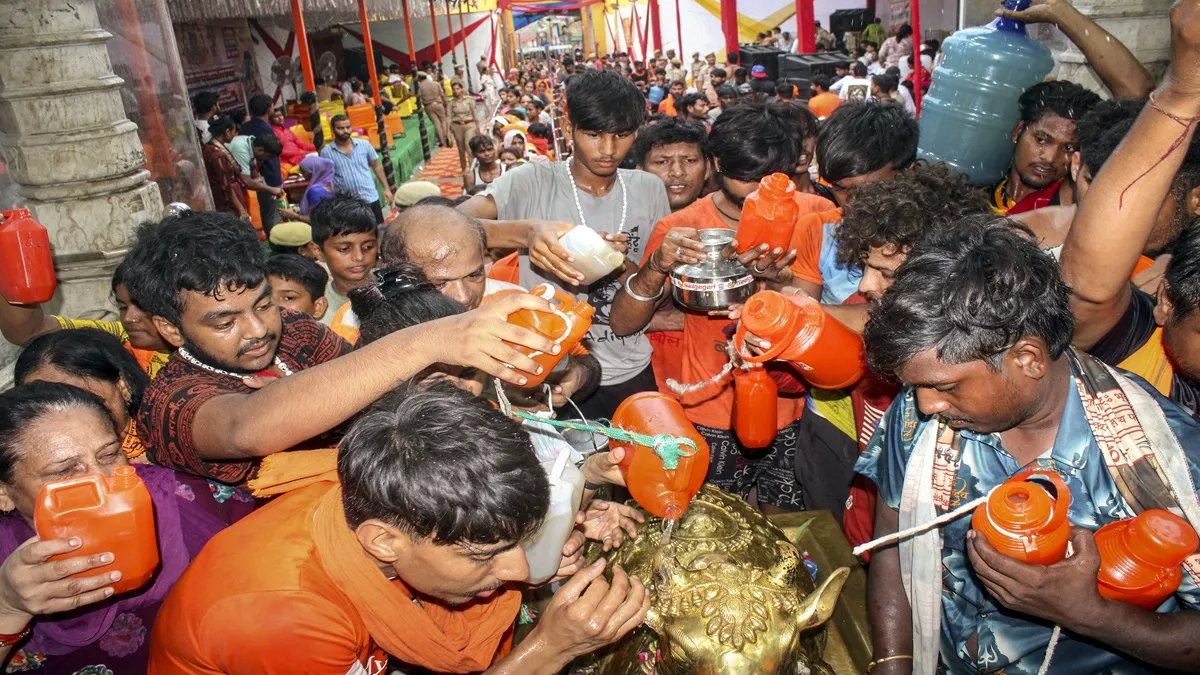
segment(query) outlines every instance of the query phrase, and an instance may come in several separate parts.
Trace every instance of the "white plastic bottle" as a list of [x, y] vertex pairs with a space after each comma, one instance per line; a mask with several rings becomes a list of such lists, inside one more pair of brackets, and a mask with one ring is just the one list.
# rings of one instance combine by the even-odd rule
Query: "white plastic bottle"
[[614, 249], [594, 230], [586, 226], [578, 225], [560, 237], [560, 244], [576, 258], [571, 265], [585, 276], [579, 285], [589, 285], [606, 276], [623, 265], [625, 256]]
[[550, 484], [550, 504], [546, 517], [538, 531], [522, 543], [530, 569], [529, 584], [539, 584], [551, 579], [559, 568], [562, 556], [562, 549], [574, 527], [575, 517], [581, 502], [584, 481], [581, 473], [569, 460], [569, 447], [562, 451], [554, 462], [544, 462], [540, 465], [547, 473]]

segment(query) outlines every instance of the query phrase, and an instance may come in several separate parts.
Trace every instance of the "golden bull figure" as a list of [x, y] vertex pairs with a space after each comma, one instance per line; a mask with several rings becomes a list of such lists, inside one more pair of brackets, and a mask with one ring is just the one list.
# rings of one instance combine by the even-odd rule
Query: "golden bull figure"
[[840, 566], [817, 587], [809, 573], [798, 549], [775, 524], [741, 499], [706, 484], [683, 518], [676, 524], [669, 545], [663, 546], [663, 521], [649, 516], [637, 539], [608, 554], [610, 570], [614, 563], [647, 582], [654, 601], [644, 625], [619, 643], [575, 665], [571, 672], [578, 675], [840, 675], [847, 670], [847, 662], [833, 668], [825, 659], [827, 634], [824, 625], [831, 617], [851, 570]]

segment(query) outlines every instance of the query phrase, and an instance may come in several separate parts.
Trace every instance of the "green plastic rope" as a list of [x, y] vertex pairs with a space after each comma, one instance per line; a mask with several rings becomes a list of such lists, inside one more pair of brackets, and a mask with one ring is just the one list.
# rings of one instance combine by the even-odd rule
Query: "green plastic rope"
[[699, 449], [692, 439], [676, 437], [664, 434], [652, 435], [636, 433], [613, 427], [563, 420], [547, 419], [527, 412], [514, 410], [512, 414], [521, 419], [546, 424], [552, 427], [599, 433], [609, 438], [620, 442], [636, 444], [651, 448], [661, 460], [664, 469], [673, 470], [678, 467], [679, 458], [694, 455]]

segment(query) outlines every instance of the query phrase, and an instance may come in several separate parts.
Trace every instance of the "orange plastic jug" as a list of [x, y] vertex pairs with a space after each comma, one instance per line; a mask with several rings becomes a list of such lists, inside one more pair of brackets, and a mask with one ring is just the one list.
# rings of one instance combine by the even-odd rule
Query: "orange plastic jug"
[[680, 457], [676, 469], [664, 469], [662, 460], [651, 447], [611, 440], [612, 447], [621, 447], [625, 453], [619, 467], [631, 495], [642, 507], [655, 516], [673, 520], [680, 518], [705, 480], [710, 458], [709, 445], [686, 417], [682, 406], [677, 400], [659, 392], [643, 392], [629, 397], [620, 404], [613, 416], [612, 426], [623, 430], [649, 435], [663, 435], [691, 439], [696, 445], [696, 453]]
[[792, 235], [799, 212], [799, 208], [794, 199], [795, 186], [788, 175], [776, 173], [763, 178], [758, 189], [751, 193], [745, 200], [739, 225], [737, 229], [738, 252], [742, 253], [764, 243], [769, 245], [771, 249], [780, 248], [786, 251], [791, 247]]
[[1186, 520], [1163, 509], [1148, 509], [1137, 517], [1108, 524], [1094, 534], [1101, 560], [1098, 582], [1099, 592], [1104, 597], [1129, 603], [1153, 611], [1176, 591], [1182, 580], [1180, 564], [1200, 546], [1200, 539], [1195, 531]]
[[748, 370], [738, 369], [734, 370], [735, 397], [733, 412], [734, 430], [741, 444], [747, 448], [754, 449], [764, 448], [770, 445], [777, 433], [777, 385], [762, 366], [757, 366]]
[[[866, 373], [862, 337], [825, 312], [819, 303], [804, 295], [786, 295], [773, 291], [762, 291], [751, 296], [746, 302], [734, 340], [735, 345], [744, 360], [755, 363], [776, 359], [792, 362], [812, 386], [825, 389], [840, 389], [853, 385]], [[758, 355], [749, 354], [744, 347], [744, 339], [747, 332], [770, 342], [771, 348]]]
[[125, 466], [117, 469], [112, 477], [93, 474], [46, 484], [40, 490], [35, 507], [34, 520], [36, 533], [43, 540], [77, 537], [83, 542], [77, 550], [51, 559], [101, 554], [108, 551], [115, 555], [112, 564], [84, 572], [85, 576], [117, 570], [122, 571], [122, 578], [113, 585], [114, 595], [139, 588], [150, 580], [159, 564], [159, 556], [152, 499], [149, 492], [133, 467]]
[[[1070, 495], [1066, 482], [1055, 472], [1041, 470], [1028, 470], [1014, 476], [993, 491], [986, 503], [977, 508], [973, 514], [972, 527], [1001, 553], [1028, 563], [1048, 565], [1061, 561], [1066, 555], [1070, 529], [1068, 518]], [[1055, 492], [1054, 496], [1038, 481], [1049, 481]]]
[[56, 281], [52, 251], [47, 230], [31, 217], [27, 209], [17, 209], [0, 213], [0, 295], [13, 304], [37, 304], [47, 302], [52, 298], [56, 287]]
[[539, 386], [559, 362], [586, 334], [590, 327], [594, 309], [590, 304], [562, 291], [557, 291], [547, 284], [542, 284], [533, 288], [530, 293], [546, 299], [555, 307], [553, 312], [522, 310], [509, 315], [508, 322], [535, 331], [559, 344], [561, 348], [558, 354], [545, 353], [514, 345], [516, 349], [530, 356], [544, 368], [540, 375], [522, 372], [527, 378], [526, 387]]

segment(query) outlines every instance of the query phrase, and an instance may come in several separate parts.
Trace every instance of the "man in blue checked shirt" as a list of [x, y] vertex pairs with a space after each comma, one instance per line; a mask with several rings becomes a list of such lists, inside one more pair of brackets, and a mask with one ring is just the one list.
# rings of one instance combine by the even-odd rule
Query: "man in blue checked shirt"
[[334, 136], [334, 142], [321, 149], [320, 156], [334, 162], [335, 168], [334, 187], [336, 191], [349, 193], [361, 198], [370, 205], [379, 224], [384, 223], [384, 215], [380, 199], [372, 173], [383, 187], [383, 200], [390, 206], [394, 195], [388, 185], [376, 151], [367, 140], [353, 138], [351, 123], [347, 115], [336, 115], [331, 120], [331, 126]]

